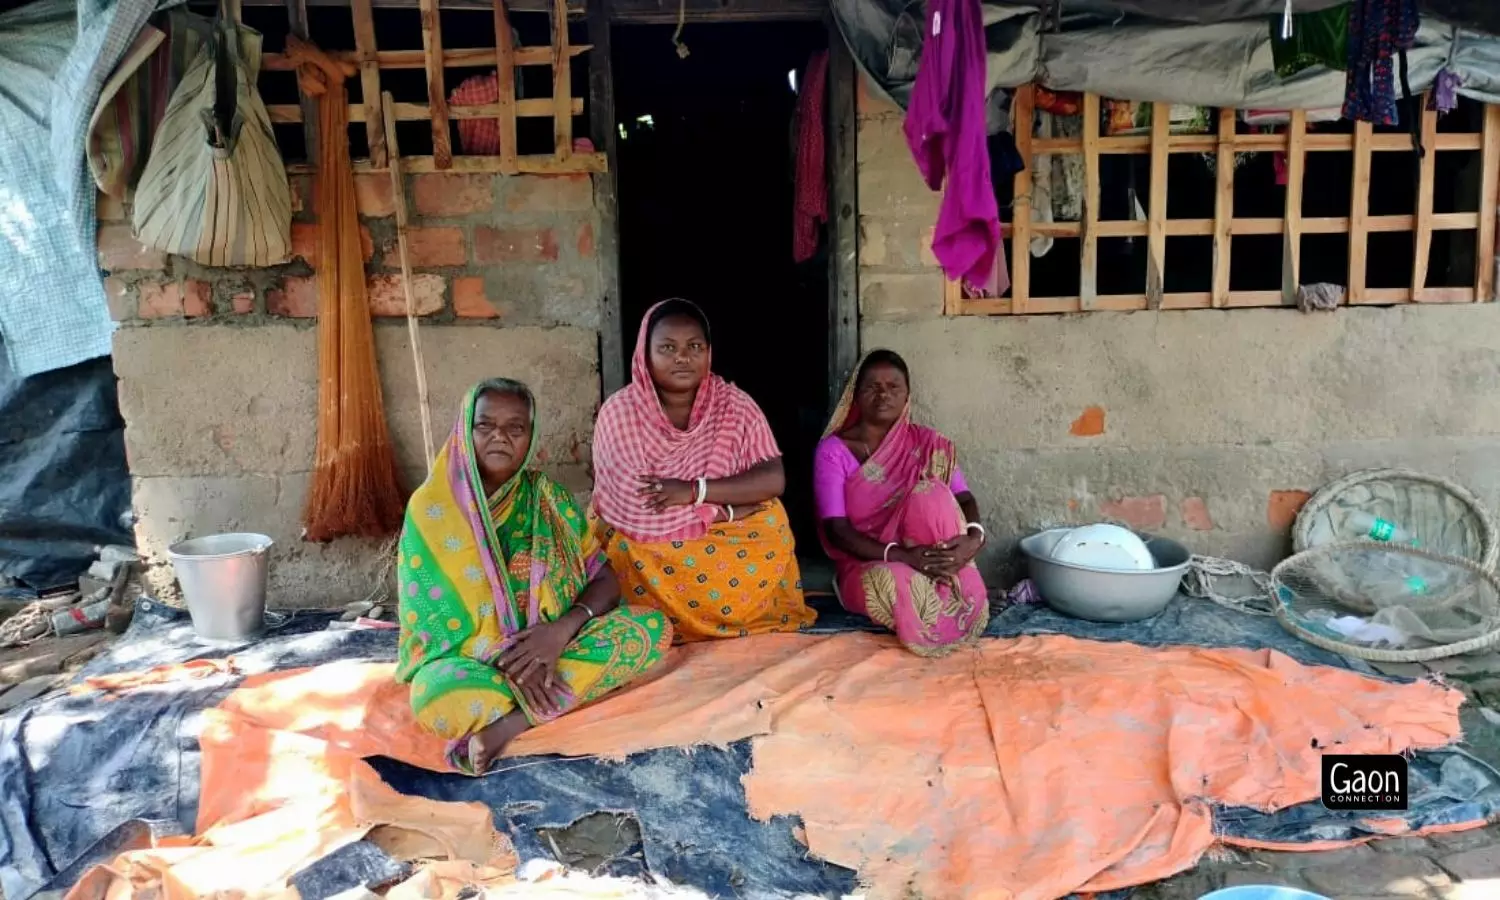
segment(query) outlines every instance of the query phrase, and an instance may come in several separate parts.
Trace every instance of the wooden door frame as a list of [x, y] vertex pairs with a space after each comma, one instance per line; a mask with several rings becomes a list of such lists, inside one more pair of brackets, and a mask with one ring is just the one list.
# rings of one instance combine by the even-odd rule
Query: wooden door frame
[[[831, 411], [859, 357], [857, 176], [856, 155], [857, 124], [855, 63], [834, 23], [825, 17], [830, 49], [828, 121], [826, 145], [829, 164], [828, 279], [828, 407]], [[595, 207], [599, 222], [596, 246], [603, 294], [600, 315], [599, 356], [602, 396], [607, 397], [624, 385], [628, 376], [627, 350], [622, 329], [623, 309], [620, 279], [618, 201], [618, 162], [611, 33], [614, 24], [636, 19], [613, 16], [610, 0], [591, 0], [587, 6], [589, 39], [593, 46], [590, 62], [591, 131], [597, 148], [607, 155], [607, 170], [593, 177]], [[750, 21], [742, 11], [719, 19], [705, 13], [691, 16], [694, 21]], [[754, 21], [806, 21], [805, 15], [757, 15]]]

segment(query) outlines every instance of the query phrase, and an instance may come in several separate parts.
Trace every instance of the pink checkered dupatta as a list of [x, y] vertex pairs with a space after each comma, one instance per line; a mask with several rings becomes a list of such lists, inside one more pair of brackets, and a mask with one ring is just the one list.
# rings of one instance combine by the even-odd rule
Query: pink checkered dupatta
[[597, 419], [593, 446], [595, 481], [593, 504], [602, 519], [634, 541], [688, 540], [703, 536], [714, 517], [712, 508], [674, 507], [657, 514], [646, 509], [638, 492], [644, 475], [685, 480], [724, 478], [739, 474], [764, 461], [782, 456], [765, 416], [748, 394], [711, 372], [699, 388], [686, 431], [671, 424], [660, 402], [648, 366], [649, 324], [657, 303], [643, 318], [632, 360], [632, 381], [605, 401]]

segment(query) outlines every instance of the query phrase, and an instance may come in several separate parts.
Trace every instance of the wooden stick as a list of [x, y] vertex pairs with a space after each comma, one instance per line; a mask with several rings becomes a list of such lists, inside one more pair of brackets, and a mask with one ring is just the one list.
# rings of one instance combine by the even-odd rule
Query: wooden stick
[[[518, 157], [517, 168], [521, 174], [555, 175], [600, 173], [610, 169], [605, 153], [575, 153], [565, 162], [558, 161], [552, 153], [523, 155]], [[403, 171], [407, 174], [453, 174], [476, 173], [502, 174], [502, 160], [497, 156], [455, 156], [447, 169], [437, 170], [434, 158], [428, 155], [403, 157]], [[305, 164], [292, 164], [286, 167], [289, 174], [316, 174], [316, 167]], [[368, 160], [354, 160], [353, 169], [357, 173], [381, 172], [385, 170], [371, 166]]]
[[[497, 64], [497, 54], [494, 48], [459, 48], [445, 50], [441, 55], [444, 68], [469, 68], [493, 66]], [[380, 69], [426, 69], [426, 55], [420, 50], [375, 51], [373, 58]], [[513, 63], [517, 66], [551, 66], [552, 47], [540, 46], [515, 47]], [[284, 54], [264, 53], [262, 69], [266, 71], [291, 71], [296, 67]], [[325, 51], [333, 60], [359, 63], [362, 58], [358, 51]], [[576, 57], [592, 50], [593, 44], [569, 45], [569, 54]], [[1459, 138], [1464, 135], [1448, 135]]]
[[1292, 110], [1287, 137], [1287, 174], [1282, 281], [1283, 304], [1295, 307], [1301, 278], [1300, 264], [1301, 252], [1303, 187], [1305, 167], [1306, 110]]
[[351, 0], [357, 60], [360, 70], [366, 135], [370, 159], [373, 164], [384, 167], [386, 161], [386, 135], [381, 113], [381, 89], [371, 0]]
[[1419, 100], [1422, 109], [1421, 132], [1424, 154], [1419, 163], [1418, 186], [1415, 211], [1416, 225], [1414, 236], [1414, 258], [1411, 288], [1413, 301], [1421, 302], [1426, 286], [1430, 259], [1436, 159], [1437, 111], [1428, 108], [1425, 93]]
[[431, 473], [435, 457], [435, 448], [431, 422], [431, 414], [425, 368], [421, 351], [413, 277], [409, 260], [407, 205], [398, 144], [396, 135], [393, 96], [388, 92], [381, 94], [381, 103], [384, 108], [385, 138], [395, 206], [397, 241], [406, 305], [406, 316], [415, 373], [423, 435], [424, 450], [429, 474]]
[[[314, 162], [318, 159], [319, 131], [319, 109], [317, 99], [303, 91], [299, 82], [299, 101], [307, 161]], [[306, 1], [302, 0], [285, 0], [289, 15], [290, 33], [305, 41], [308, 39]], [[287, 67], [290, 71], [297, 67], [288, 60]]]
[[518, 166], [517, 109], [515, 75], [516, 50], [505, 0], [493, 0], [493, 10], [496, 51], [498, 98], [498, 121], [500, 148], [501, 171], [506, 174], [516, 174], [519, 170]]
[[555, 0], [553, 13], [552, 58], [554, 113], [554, 152], [559, 160], [566, 160], [572, 152], [572, 114], [571, 58], [568, 52], [569, 41], [567, 0]]
[[1211, 306], [1215, 308], [1227, 307], [1231, 291], [1230, 281], [1232, 250], [1235, 162], [1236, 114], [1234, 108], [1219, 109], [1216, 167], [1216, 183], [1215, 216], [1213, 224], [1214, 248]]
[[1100, 97], [1096, 94], [1088, 93], [1083, 96], [1082, 120], [1082, 139], [1085, 180], [1081, 226], [1080, 275], [1080, 308], [1084, 311], [1093, 310], [1098, 297], [1097, 284], [1099, 205], [1101, 196], [1099, 146], [1100, 136]]
[[1035, 127], [1035, 86], [1028, 84], [1017, 89], [1012, 104], [1012, 121], [1017, 151], [1024, 166], [1013, 177], [1013, 218], [1011, 236], [1011, 295], [1010, 312], [1019, 315], [1027, 313], [1030, 290], [1030, 273], [1031, 263], [1030, 244], [1032, 233], [1035, 159], [1032, 152]]
[[1374, 127], [1370, 122], [1356, 121], [1353, 148], [1353, 172], [1351, 188], [1351, 212], [1349, 224], [1349, 268], [1347, 278], [1346, 302], [1350, 304], [1363, 303], [1366, 291], [1367, 261], [1372, 154], [1370, 145]]
[[[449, 107], [449, 119], [464, 120], [496, 117], [502, 108], [497, 104], [466, 104]], [[544, 99], [520, 100], [515, 103], [515, 116], [525, 118], [552, 118], [554, 111], [552, 98]], [[397, 102], [393, 105], [398, 121], [429, 121], [432, 117], [430, 107], [425, 104]], [[300, 108], [290, 104], [274, 104], [266, 107], [272, 124], [302, 122]], [[348, 122], [361, 123], [366, 121], [366, 110], [362, 104], [351, 104], [348, 108]], [[573, 114], [581, 114], [584, 107], [583, 97], [573, 99]]]
[[443, 64], [442, 33], [437, 0], [420, 0], [421, 24], [433, 143], [433, 157], [439, 170], [450, 168], [452, 161], [451, 139]]
[[1148, 213], [1148, 248], [1146, 286], [1149, 309], [1159, 309], [1164, 291], [1169, 148], [1170, 132], [1170, 104], [1156, 101], [1152, 106], [1149, 204]]
[[1481, 187], [1479, 205], [1479, 220], [1476, 238], [1476, 302], [1487, 302], [1495, 300], [1497, 208], [1500, 203], [1500, 105], [1488, 104], [1484, 107], [1483, 146], [1481, 157]]

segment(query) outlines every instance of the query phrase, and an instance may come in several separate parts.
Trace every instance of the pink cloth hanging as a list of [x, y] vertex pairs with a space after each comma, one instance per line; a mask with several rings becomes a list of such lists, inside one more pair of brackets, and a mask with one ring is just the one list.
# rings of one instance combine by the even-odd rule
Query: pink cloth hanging
[[905, 133], [921, 175], [931, 190], [944, 190], [932, 248], [949, 279], [962, 279], [969, 287], [995, 297], [1010, 287], [1001, 241], [1001, 225], [992, 182], [986, 130], [986, 50], [980, 0], [928, 0], [928, 27], [904, 127]]
[[828, 60], [828, 51], [818, 51], [811, 56], [801, 83], [796, 112], [797, 130], [794, 213], [793, 254], [795, 262], [804, 262], [816, 254], [819, 244], [819, 227], [828, 220], [828, 192], [825, 157], [825, 101]]

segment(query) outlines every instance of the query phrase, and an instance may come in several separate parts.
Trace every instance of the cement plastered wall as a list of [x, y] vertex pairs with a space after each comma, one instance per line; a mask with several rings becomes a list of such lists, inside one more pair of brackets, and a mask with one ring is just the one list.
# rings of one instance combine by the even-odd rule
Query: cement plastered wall
[[[349, 539], [316, 546], [300, 541], [301, 515], [314, 458], [317, 410], [315, 231], [309, 211], [298, 207], [295, 258], [284, 266], [252, 270], [209, 269], [144, 249], [132, 239], [121, 209], [102, 206], [100, 253], [114, 316], [120, 323], [113, 350], [136, 502], [138, 545], [157, 564], [170, 543], [185, 537], [230, 530], [262, 531], [275, 539], [269, 600], [281, 607], [327, 606], [365, 597], [377, 587], [386, 561], [379, 542]], [[445, 440], [464, 390], [480, 379], [504, 374], [532, 384], [542, 411], [541, 461], [574, 490], [587, 489], [588, 448], [599, 395], [598, 337], [600, 281], [594, 253], [592, 187], [587, 176], [558, 178], [427, 175], [408, 179], [408, 196], [413, 207], [412, 264], [436, 443]], [[410, 487], [420, 482], [424, 468], [420, 421], [388, 176], [358, 176], [361, 221], [385, 406], [400, 463]], [[152, 581], [170, 591], [171, 569], [158, 565]], [[294, 181], [299, 197], [312, 197], [305, 176]]]
[[1290, 523], [1309, 492], [1349, 471], [1372, 466], [1405, 466], [1460, 479], [1497, 511], [1500, 503], [1500, 306], [1361, 308], [1311, 316], [1285, 309], [977, 318], [942, 316], [942, 279], [926, 250], [938, 203], [914, 171], [895, 111], [862, 97], [859, 149], [861, 339], [864, 347], [891, 346], [912, 364], [917, 418], [952, 435], [996, 541], [988, 564], [1007, 567], [1012, 540], [1038, 527], [1109, 518], [1182, 539], [1194, 550], [1268, 565], [1288, 551]]

